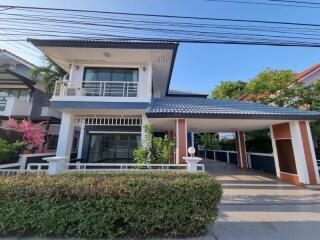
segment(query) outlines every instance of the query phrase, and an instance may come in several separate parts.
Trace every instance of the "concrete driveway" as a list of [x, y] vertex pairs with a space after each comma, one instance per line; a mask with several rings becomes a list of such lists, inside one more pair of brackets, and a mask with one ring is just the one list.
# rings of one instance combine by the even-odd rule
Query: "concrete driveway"
[[312, 190], [295, 186], [277, 181], [274, 177], [252, 170], [242, 170], [233, 165], [228, 165], [224, 163], [212, 160], [203, 161], [206, 166], [206, 170], [216, 176], [218, 181], [223, 185], [224, 195], [220, 206], [219, 217], [215, 224], [211, 226], [207, 235], [196, 239], [242, 240], [255, 239], [270, 239], [274, 240], [281, 239], [287, 240], [302, 239], [320, 239], [320, 190]]

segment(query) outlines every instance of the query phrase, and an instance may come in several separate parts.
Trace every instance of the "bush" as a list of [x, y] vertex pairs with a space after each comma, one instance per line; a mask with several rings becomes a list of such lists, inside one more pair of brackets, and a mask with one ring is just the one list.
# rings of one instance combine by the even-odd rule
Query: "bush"
[[195, 236], [205, 232], [207, 224], [213, 223], [217, 216], [218, 212], [217, 206], [223, 193], [221, 187], [212, 176], [202, 173], [191, 174], [187, 173], [172, 173], [164, 172], [152, 173], [132, 172], [130, 173], [109, 173], [97, 175], [89, 174], [68, 174], [57, 176], [50, 176], [22, 175], [0, 179], [0, 235], [4, 236], [13, 234], [22, 236], [27, 235], [36, 235], [57, 237], [108, 238], [123, 237], [172, 237]]
[[145, 144], [141, 144], [134, 150], [133, 155], [136, 162], [136, 163], [141, 164], [164, 164], [168, 163], [171, 157], [175, 144], [174, 142], [170, 140], [167, 136], [161, 137], [157, 137], [153, 136], [153, 130], [150, 124], [147, 124], [143, 126], [143, 127], [145, 131]]
[[0, 138], [0, 164], [10, 163], [17, 162], [18, 160], [19, 154], [26, 145], [26, 143], [22, 141], [16, 141], [15, 143], [11, 144], [9, 143], [5, 140]]

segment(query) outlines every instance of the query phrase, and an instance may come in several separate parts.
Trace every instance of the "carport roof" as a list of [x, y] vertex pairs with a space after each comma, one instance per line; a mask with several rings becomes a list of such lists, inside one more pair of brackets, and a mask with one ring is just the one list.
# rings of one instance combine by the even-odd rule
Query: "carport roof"
[[182, 97], [172, 97], [168, 98], [153, 99], [152, 101], [146, 110], [146, 113], [149, 118], [198, 118], [229, 119], [271, 119], [278, 120], [276, 119], [291, 120], [305, 120], [320, 119], [320, 112], [301, 110], [290, 108], [279, 107], [255, 103], [232, 100], [219, 100], [198, 98]]

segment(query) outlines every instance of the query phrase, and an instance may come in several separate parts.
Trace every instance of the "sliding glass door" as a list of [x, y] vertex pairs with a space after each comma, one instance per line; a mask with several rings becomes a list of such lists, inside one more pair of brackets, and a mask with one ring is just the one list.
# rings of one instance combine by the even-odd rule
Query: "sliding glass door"
[[89, 163], [126, 163], [133, 162], [133, 150], [137, 147], [140, 140], [140, 134], [133, 133], [135, 134], [90, 134], [90, 140], [88, 160]]

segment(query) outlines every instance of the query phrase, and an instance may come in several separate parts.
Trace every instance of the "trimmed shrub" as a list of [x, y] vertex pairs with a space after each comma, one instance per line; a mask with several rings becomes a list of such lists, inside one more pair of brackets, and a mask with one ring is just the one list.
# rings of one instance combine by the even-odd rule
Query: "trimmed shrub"
[[4, 236], [9, 235], [37, 235], [55, 237], [109, 238], [124, 237], [174, 237], [195, 236], [205, 232], [207, 224], [213, 223], [218, 214], [218, 204], [222, 195], [221, 187], [212, 176], [204, 173], [178, 173], [160, 172], [154, 173], [131, 172], [129, 173], [82, 174], [68, 174], [51, 177], [47, 176], [25, 175], [16, 176], [0, 179], [0, 235]]

